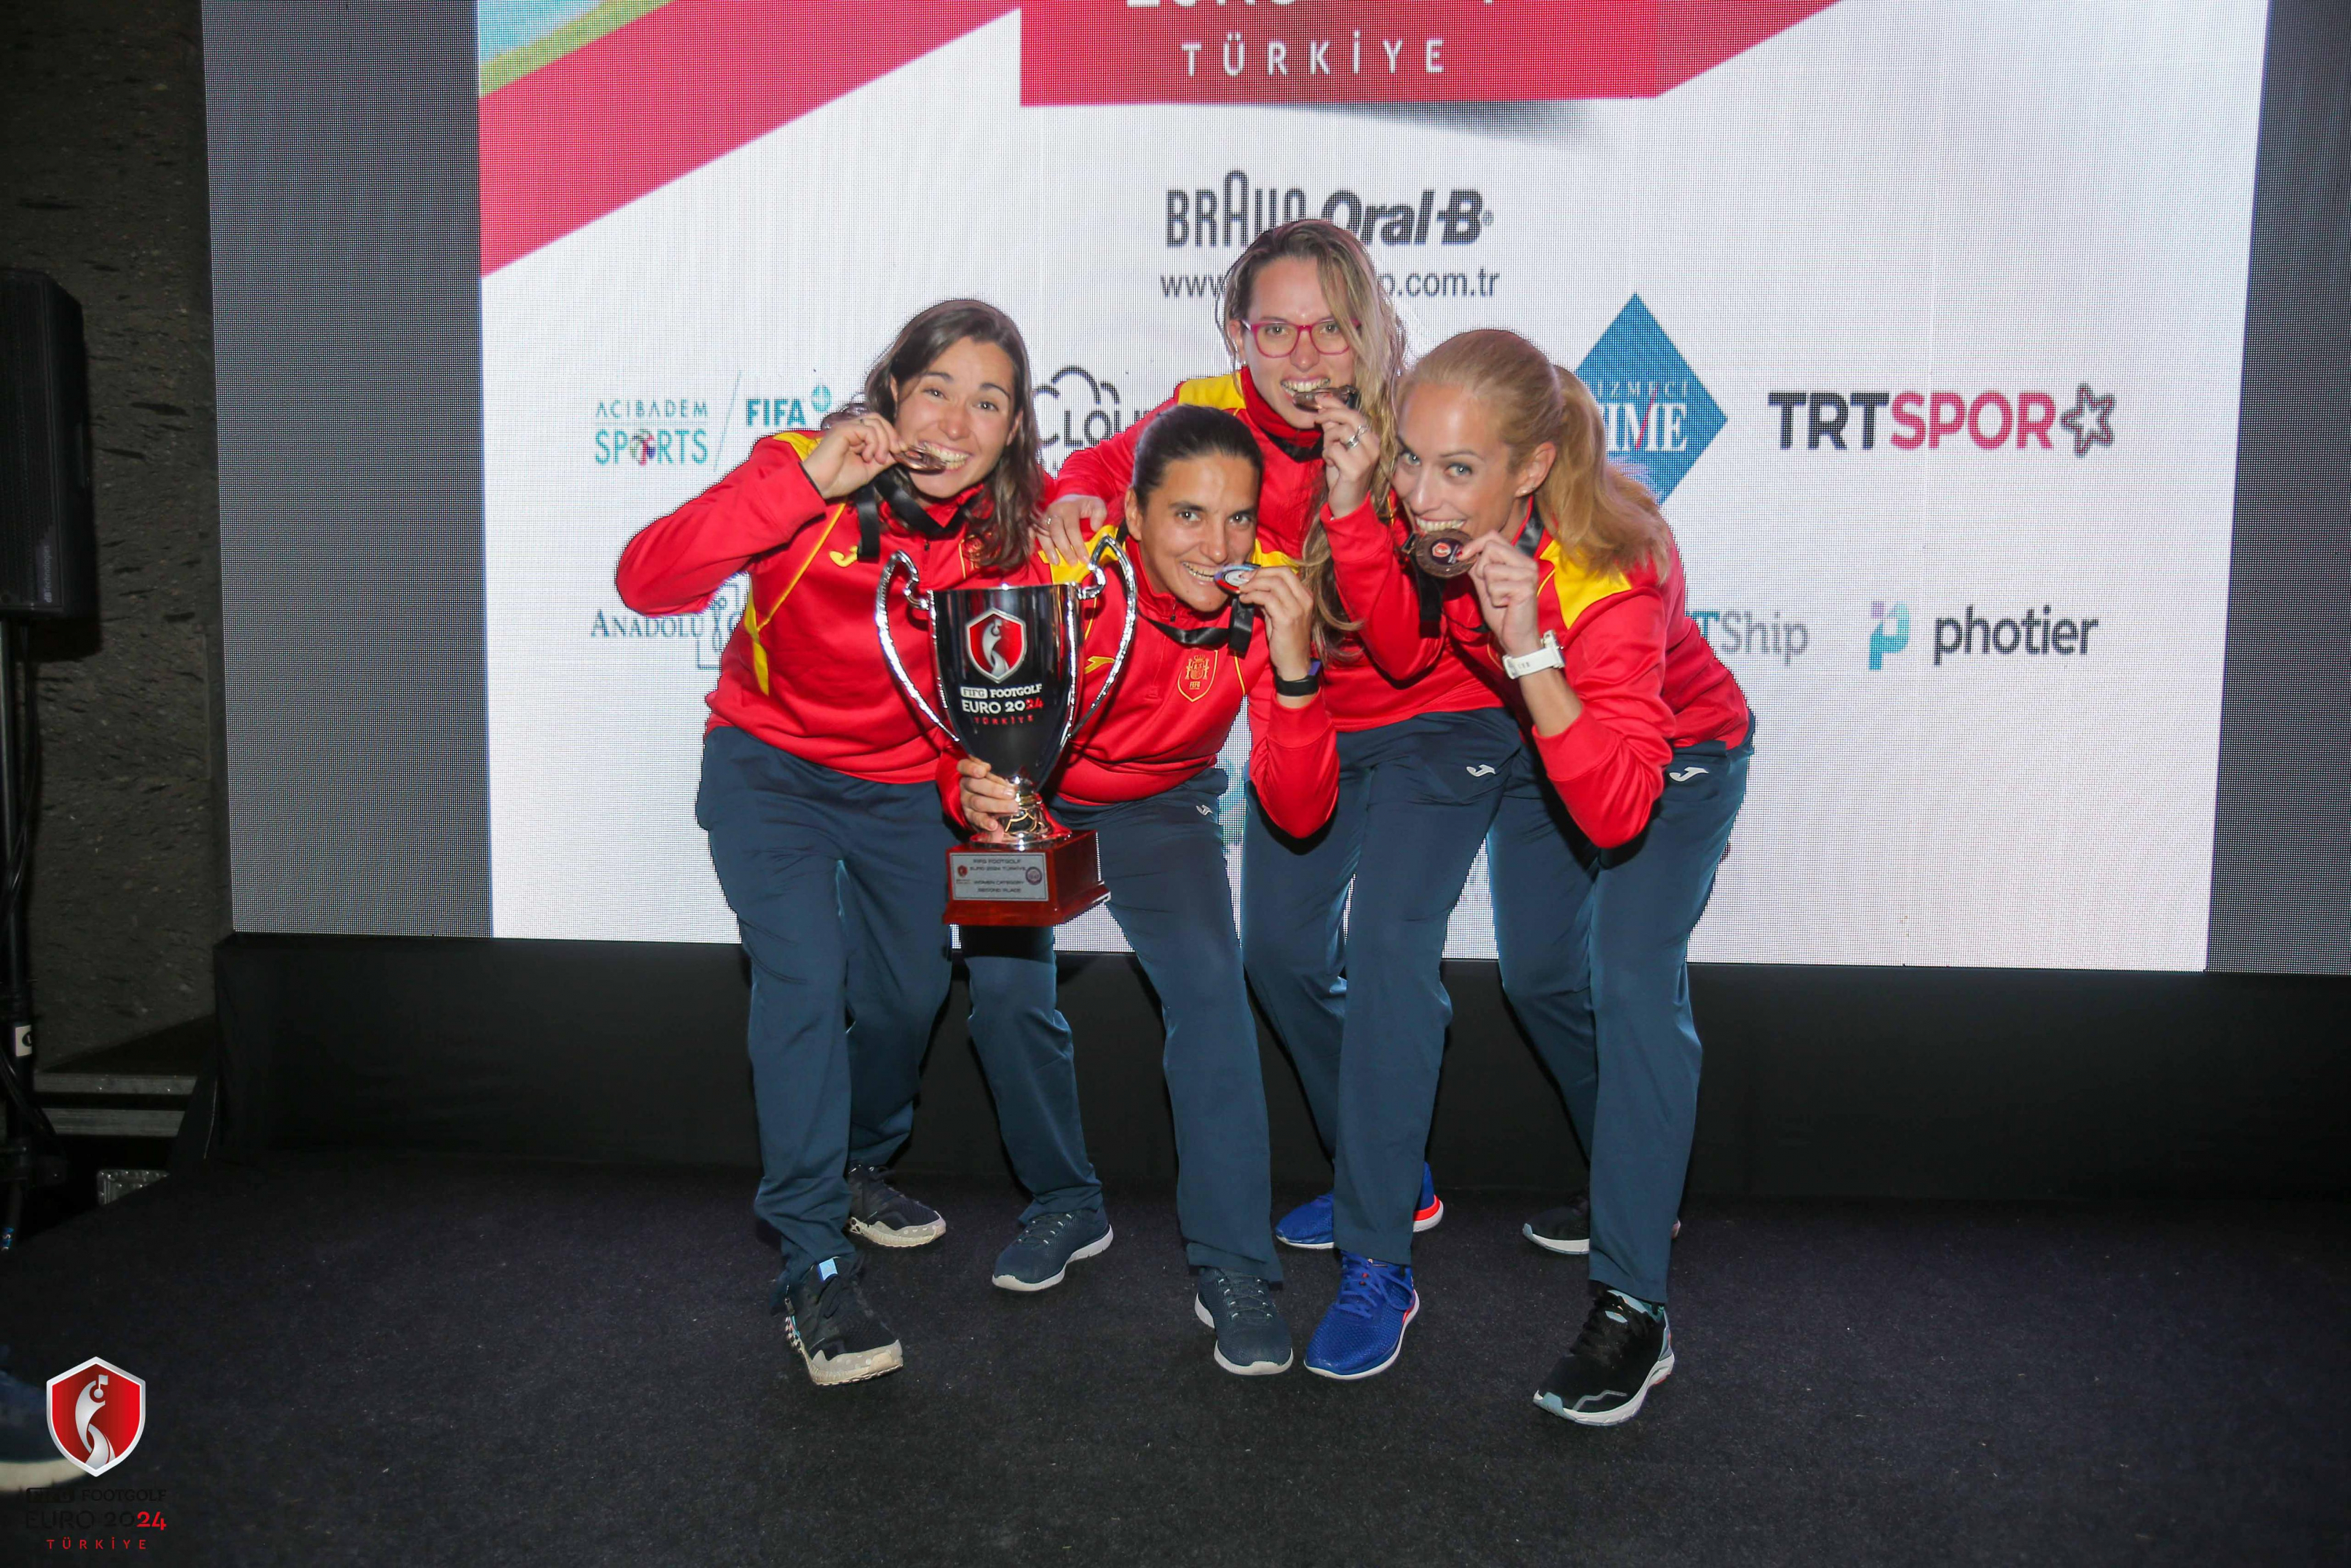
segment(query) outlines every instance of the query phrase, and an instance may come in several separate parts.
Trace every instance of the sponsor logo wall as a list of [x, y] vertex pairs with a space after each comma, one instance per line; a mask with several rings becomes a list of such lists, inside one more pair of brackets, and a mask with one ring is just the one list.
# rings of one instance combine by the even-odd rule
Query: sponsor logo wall
[[[1038, 382], [1033, 409], [1049, 465], [1127, 429], [1185, 378], [1228, 367], [1215, 327], [1217, 280], [1251, 235], [1291, 216], [1327, 216], [1363, 235], [1418, 348], [1472, 325], [1520, 329], [1583, 378], [1604, 407], [1610, 448], [1663, 496], [1686, 556], [1693, 616], [1760, 716], [1750, 799], [1694, 951], [1713, 960], [2191, 968], [2202, 966], [2263, 5], [2259, 0], [2066, 6], [1877, 0], [1630, 8], [1503, 0], [1242, 7], [1093, 0], [908, 7], [884, 45], [828, 46], [850, 7], [674, 0], [531, 69], [485, 60], [483, 303], [495, 924], [500, 936], [729, 941], [734, 934], [693, 817], [705, 695], [742, 606], [739, 581], [700, 615], [649, 620], [618, 603], [611, 571], [629, 534], [726, 474], [766, 434], [820, 422], [910, 312], [946, 294], [981, 294], [1023, 322]], [[1451, 952], [1492, 955], [1481, 866], [1455, 917]], [[1246, 735], [1235, 735], [1223, 820], [1237, 867]], [[1101, 910], [1064, 929], [1065, 947], [1121, 946]], [[792, 53], [798, 74], [753, 71], [762, 47]]]

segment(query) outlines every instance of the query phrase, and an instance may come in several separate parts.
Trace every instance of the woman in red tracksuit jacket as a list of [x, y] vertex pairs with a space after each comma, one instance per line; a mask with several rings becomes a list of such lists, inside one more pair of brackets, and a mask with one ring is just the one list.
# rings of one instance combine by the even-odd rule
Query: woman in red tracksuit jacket
[[[642, 614], [696, 612], [731, 576], [749, 572], [748, 600], [712, 694], [696, 812], [751, 966], [749, 1048], [764, 1166], [754, 1208], [781, 1237], [782, 1270], [771, 1300], [817, 1384], [848, 1383], [897, 1369], [903, 1349], [859, 1290], [860, 1261], [843, 1226], [882, 1245], [917, 1246], [945, 1230], [938, 1215], [891, 1190], [881, 1168], [906, 1137], [918, 1068], [949, 984], [943, 858], [956, 840], [937, 804], [940, 746], [893, 682], [877, 639], [873, 607], [883, 558], [905, 549], [931, 587], [996, 579], [1034, 559], [1032, 531], [1045, 476], [1037, 464], [1028, 358], [1018, 327], [991, 305], [951, 299], [915, 315], [869, 373], [860, 403], [820, 432], [789, 432], [764, 441], [726, 478], [631, 540], [617, 570], [621, 598]], [[912, 625], [898, 597], [890, 628], [909, 667], [928, 665], [928, 632]]]
[[[1646, 488], [1608, 461], [1601, 411], [1582, 383], [1515, 333], [1487, 330], [1451, 338], [1416, 365], [1402, 387], [1393, 525], [1373, 514], [1370, 465], [1354, 459], [1333, 481], [1329, 528], [1340, 584], [1374, 660], [1395, 676], [1453, 657], [1471, 657], [1512, 684], [1512, 705], [1540, 760], [1513, 771], [1493, 831], [1489, 859], [1503, 987], [1561, 1086], [1591, 1165], [1589, 1248], [1593, 1299], [1582, 1333], [1537, 1391], [1539, 1406], [1583, 1425], [1628, 1420], [1675, 1364], [1665, 1309], [1670, 1248], [1694, 1123], [1701, 1053], [1688, 1003], [1686, 955], [1745, 791], [1753, 724], [1744, 695], [1687, 612], [1683, 570], [1673, 536]], [[1464, 532], [1467, 574], [1444, 584], [1430, 616], [1405, 549], [1416, 534]]]
[[[1311, 835], [1327, 820], [1338, 795], [1339, 760], [1311, 656], [1312, 602], [1288, 560], [1257, 547], [1261, 457], [1250, 432], [1230, 413], [1186, 405], [1155, 417], [1143, 436], [1119, 533], [1136, 569], [1139, 623], [1124, 671], [1050, 784], [1049, 808], [1063, 824], [1094, 832], [1111, 907], [1158, 996], [1166, 1026], [1163, 1058], [1178, 1155], [1177, 1218], [1194, 1275], [1193, 1312], [1215, 1331], [1217, 1364], [1242, 1375], [1280, 1373], [1293, 1359], [1290, 1333], [1269, 1291], [1280, 1277], [1270, 1226], [1269, 1142], [1261, 1070], [1235, 925], [1218, 807], [1228, 783], [1217, 760], [1246, 701], [1250, 717], [1249, 781], [1268, 819], [1290, 836]], [[966, 929], [973, 1039], [987, 1077], [1012, 1166], [1035, 1199], [995, 1268], [996, 1285], [1028, 1292], [1059, 1284], [1070, 1262], [1100, 1253], [1113, 1238], [1098, 1179], [1086, 1153], [1069, 1030], [1057, 1009], [1051, 931], [1025, 932], [1026, 944], [980, 940]], [[1124, 623], [1123, 588], [1114, 586], [1094, 612], [1081, 655], [1087, 704], [1110, 676]], [[977, 759], [961, 760], [958, 815], [993, 832], [1012, 806], [1010, 787]]]
[[1403, 334], [1364, 246], [1337, 225], [1302, 219], [1261, 233], [1233, 264], [1219, 297], [1220, 327], [1238, 370], [1180, 383], [1172, 401], [1109, 443], [1071, 455], [1061, 468], [1050, 510], [1064, 553], [1125, 494], [1139, 436], [1170, 407], [1202, 403], [1238, 413], [1259, 443], [1266, 470], [1258, 528], [1262, 547], [1295, 558], [1317, 598], [1324, 697], [1339, 736], [1340, 796], [1329, 826], [1303, 839], [1282, 832], [1253, 799], [1244, 826], [1242, 940], [1249, 985], [1290, 1053], [1336, 1175], [1334, 1190], [1284, 1217], [1274, 1230], [1286, 1244], [1341, 1252], [1343, 1292], [1306, 1354], [1308, 1369], [1342, 1379], [1371, 1375], [1392, 1363], [1416, 1303], [1410, 1270], [1414, 1232], [1436, 1224], [1442, 1211], [1423, 1161], [1430, 1105], [1409, 1083], [1435, 1075], [1451, 1009], [1438, 969], [1447, 919], [1499, 802], [1500, 775], [1521, 744], [1490, 680], [1466, 659], [1441, 658], [1399, 680], [1380, 670], [1344, 632], [1348, 612], [1332, 591], [1319, 512], [1330, 455], [1342, 450], [1379, 469], [1393, 426], [1393, 380], [1403, 361]]

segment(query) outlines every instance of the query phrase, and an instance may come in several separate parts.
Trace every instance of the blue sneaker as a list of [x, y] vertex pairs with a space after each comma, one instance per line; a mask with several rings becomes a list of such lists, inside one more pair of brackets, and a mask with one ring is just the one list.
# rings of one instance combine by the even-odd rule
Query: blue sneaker
[[[1275, 1225], [1275, 1235], [1281, 1243], [1301, 1249], [1328, 1250], [1334, 1245], [1332, 1194], [1326, 1193], [1291, 1210]], [[1431, 1170], [1425, 1162], [1423, 1189], [1412, 1227], [1416, 1234], [1433, 1228], [1442, 1221], [1446, 1207], [1435, 1193]]]
[[1374, 1260], [1343, 1251], [1339, 1254], [1343, 1273], [1339, 1294], [1314, 1333], [1304, 1360], [1309, 1371], [1338, 1380], [1354, 1380], [1375, 1375], [1392, 1365], [1400, 1353], [1405, 1330], [1417, 1314], [1419, 1303], [1411, 1268]]

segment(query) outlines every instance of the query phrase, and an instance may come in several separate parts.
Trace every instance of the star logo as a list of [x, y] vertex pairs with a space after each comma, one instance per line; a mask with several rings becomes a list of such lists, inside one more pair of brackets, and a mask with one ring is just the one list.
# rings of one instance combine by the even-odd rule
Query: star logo
[[2094, 445], [2111, 446], [2115, 442], [2109, 421], [2117, 401], [2112, 393], [2102, 397], [2095, 393], [2088, 382], [2078, 384], [2076, 404], [2057, 421], [2073, 437], [2074, 456], [2085, 456]]

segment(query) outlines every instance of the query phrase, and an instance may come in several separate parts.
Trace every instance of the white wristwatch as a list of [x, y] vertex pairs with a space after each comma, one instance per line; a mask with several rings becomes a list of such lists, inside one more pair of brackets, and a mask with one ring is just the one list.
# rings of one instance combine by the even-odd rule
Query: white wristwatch
[[1502, 668], [1507, 676], [1515, 680], [1543, 669], [1563, 669], [1564, 661], [1554, 634], [1547, 631], [1542, 635], [1542, 645], [1538, 649], [1521, 656], [1505, 655], [1501, 661]]

